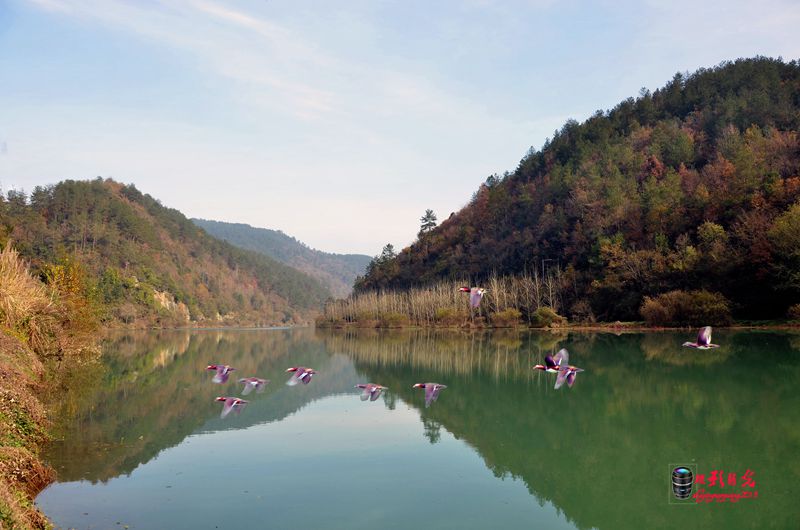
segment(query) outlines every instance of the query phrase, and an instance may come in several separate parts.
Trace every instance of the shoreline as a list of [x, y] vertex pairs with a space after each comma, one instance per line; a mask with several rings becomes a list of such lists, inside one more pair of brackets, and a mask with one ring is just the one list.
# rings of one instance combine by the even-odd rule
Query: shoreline
[[55, 471], [41, 459], [41, 451], [51, 438], [50, 430], [52, 423], [42, 399], [48, 377], [47, 369], [34, 352], [24, 343], [4, 330], [0, 335], [0, 515], [0, 528], [48, 528], [50, 524], [46, 517], [35, 505], [35, 497], [56, 478]]
[[[653, 326], [648, 326], [641, 323], [604, 323], [567, 325], [548, 327], [536, 327], [524, 325], [508, 326], [464, 325], [466, 326], [440, 325], [421, 326], [415, 325], [394, 326], [362, 325], [356, 322], [347, 324], [327, 325], [316, 325], [315, 327], [321, 329], [348, 330], [356, 329], [383, 330], [419, 330], [424, 329], [462, 331], [487, 331], [502, 330], [556, 332], [585, 331], [590, 332], [648, 332], [696, 330], [698, 326], [671, 327]], [[767, 323], [763, 324], [749, 323], [736, 323], [725, 326], [712, 326], [718, 330], [800, 330], [800, 321], [788, 321], [784, 323]]]
[[[6, 491], [0, 495], [0, 527], [48, 528], [51, 523], [35, 504], [36, 496], [58, 477], [51, 467], [41, 459], [41, 451], [52, 439], [51, 428], [54, 421], [44, 403], [44, 388], [51, 375], [32, 350], [16, 337], [4, 332], [0, 341], [2, 348], [0, 359], [0, 395], [3, 414], [0, 423], [11, 436], [20, 435], [0, 448], [0, 488]], [[615, 322], [611, 323], [578, 324], [543, 328], [524, 326], [501, 327], [481, 326], [404, 326], [400, 327], [360, 326], [356, 323], [340, 326], [315, 326], [311, 324], [283, 326], [160, 327], [140, 328], [105, 326], [100, 329], [99, 336], [128, 331], [271, 331], [316, 328], [338, 331], [366, 330], [379, 331], [400, 331], [425, 330], [459, 332], [544, 332], [557, 334], [573, 332], [630, 333], [684, 331], [694, 329], [686, 327], [651, 327], [639, 322]], [[790, 321], [781, 323], [768, 321], [763, 323], [742, 322], [716, 328], [730, 330], [800, 331], [800, 322]]]

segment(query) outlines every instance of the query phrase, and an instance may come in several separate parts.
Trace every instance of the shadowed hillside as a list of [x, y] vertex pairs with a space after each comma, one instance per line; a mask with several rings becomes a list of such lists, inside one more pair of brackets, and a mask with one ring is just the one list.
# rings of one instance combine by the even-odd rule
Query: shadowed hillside
[[363, 275], [370, 260], [370, 256], [355, 254], [339, 254], [323, 252], [312, 248], [280, 231], [253, 227], [246, 224], [224, 222], [200, 219], [192, 219], [192, 221], [213, 236], [226, 241], [240, 248], [257, 252], [263, 254], [306, 273], [317, 279], [330, 290], [333, 295], [340, 298], [349, 295], [357, 277]]

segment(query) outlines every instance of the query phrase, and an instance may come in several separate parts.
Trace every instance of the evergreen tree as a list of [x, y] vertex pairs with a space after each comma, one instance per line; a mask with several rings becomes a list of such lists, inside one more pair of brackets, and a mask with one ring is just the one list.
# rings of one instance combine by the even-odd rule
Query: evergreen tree
[[434, 212], [430, 209], [426, 209], [424, 216], [420, 218], [421, 226], [419, 234], [421, 236], [429, 232], [435, 228], [437, 224], [437, 218]]

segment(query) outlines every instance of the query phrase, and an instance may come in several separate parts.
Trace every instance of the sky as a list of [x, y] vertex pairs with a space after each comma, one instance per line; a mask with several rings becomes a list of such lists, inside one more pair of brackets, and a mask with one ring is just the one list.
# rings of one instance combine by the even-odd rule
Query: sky
[[186, 215], [281, 230], [314, 248], [330, 252], [376, 255], [387, 242], [400, 249], [415, 240], [422, 214], [430, 207], [441, 220], [464, 206], [487, 176], [514, 170], [530, 148], [539, 148], [568, 118], [582, 120], [646, 89], [658, 89], [676, 73], [714, 66], [725, 60], [760, 55], [800, 59], [800, 3], [796, 0], [736, 0], [708, 2], [698, 0], [588, 1], [527, 0], [397, 1], [371, 0], [0, 0], [0, 190], [26, 190], [68, 179], [112, 178], [135, 186]]

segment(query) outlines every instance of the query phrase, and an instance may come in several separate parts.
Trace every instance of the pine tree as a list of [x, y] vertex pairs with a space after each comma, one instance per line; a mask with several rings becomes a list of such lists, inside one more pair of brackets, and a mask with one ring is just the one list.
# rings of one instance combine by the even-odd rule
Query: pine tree
[[419, 234], [420, 236], [430, 231], [436, 227], [437, 218], [434, 212], [430, 209], [426, 209], [424, 216], [420, 218], [421, 227]]

